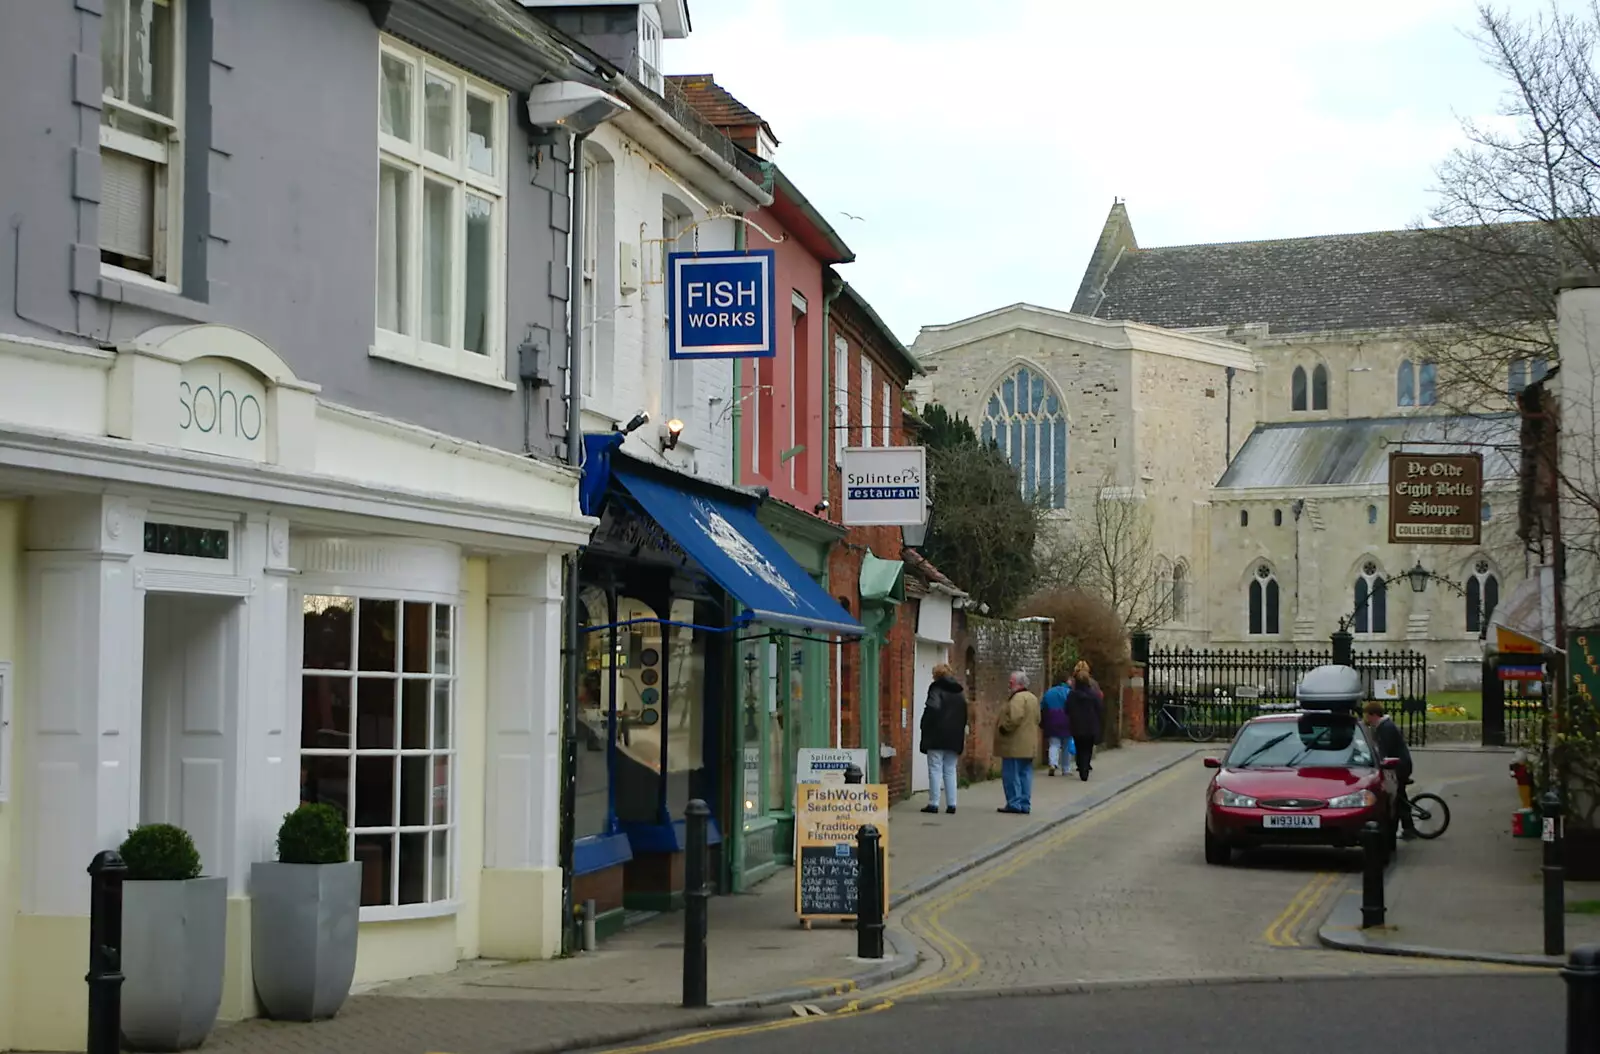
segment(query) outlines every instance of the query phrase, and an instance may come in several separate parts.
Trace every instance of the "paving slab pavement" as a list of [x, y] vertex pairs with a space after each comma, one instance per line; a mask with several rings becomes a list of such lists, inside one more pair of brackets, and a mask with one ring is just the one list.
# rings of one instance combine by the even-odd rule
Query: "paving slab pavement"
[[[1413, 791], [1439, 793], [1452, 811], [1451, 827], [1436, 840], [1403, 842], [1385, 877], [1386, 926], [1361, 930], [1361, 884], [1357, 875], [1339, 897], [1318, 936], [1329, 947], [1382, 954], [1554, 966], [1561, 961], [1543, 956], [1542, 841], [1512, 837], [1512, 816], [1520, 804], [1509, 771], [1512, 751], [1416, 751], [1418, 778]], [[1570, 914], [1566, 915], [1566, 948], [1600, 940], [1600, 915]], [[1600, 900], [1600, 883], [1566, 883], [1567, 902]]]
[[[820, 998], [889, 980], [917, 967], [917, 952], [891, 929], [891, 956], [881, 961], [856, 960], [854, 929], [836, 925], [803, 930], [794, 916], [792, 873], [785, 869], [747, 894], [717, 897], [710, 902], [709, 989], [714, 1006], [702, 1012], [678, 1009], [681, 994], [682, 914], [664, 914], [615, 936], [597, 951], [562, 960], [513, 963], [470, 962], [447, 974], [380, 984], [352, 997], [335, 1020], [308, 1025], [253, 1020], [218, 1029], [205, 1047], [244, 1054], [338, 1050], [342, 1054], [409, 1054], [443, 1050], [456, 1054], [531, 1054], [623, 1042], [654, 1034], [744, 1019], [769, 1006]], [[1004, 799], [998, 780], [962, 788], [956, 815], [922, 813], [923, 793], [891, 810], [890, 878], [896, 906], [1194, 756], [1198, 748], [1190, 744], [1132, 744], [1097, 756], [1091, 780], [1036, 775], [1032, 816], [1001, 815], [995, 811]]]

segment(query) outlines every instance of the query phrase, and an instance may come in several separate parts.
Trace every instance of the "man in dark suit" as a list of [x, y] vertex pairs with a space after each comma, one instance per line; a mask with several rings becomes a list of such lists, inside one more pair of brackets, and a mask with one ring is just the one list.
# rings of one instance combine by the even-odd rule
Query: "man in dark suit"
[[1411, 781], [1413, 770], [1413, 760], [1403, 732], [1387, 714], [1382, 702], [1375, 700], [1366, 703], [1364, 709], [1365, 722], [1371, 729], [1380, 754], [1384, 758], [1395, 758], [1399, 760], [1396, 806], [1399, 813], [1404, 838], [1415, 837], [1414, 820], [1410, 810], [1407, 786]]

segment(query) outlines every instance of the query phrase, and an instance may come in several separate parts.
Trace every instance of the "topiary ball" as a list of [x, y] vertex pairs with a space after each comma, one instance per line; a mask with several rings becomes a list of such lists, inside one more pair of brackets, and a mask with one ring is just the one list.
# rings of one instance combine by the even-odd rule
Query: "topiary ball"
[[142, 825], [131, 831], [118, 850], [128, 870], [126, 877], [131, 880], [154, 881], [182, 881], [200, 877], [203, 863], [189, 833], [175, 825], [160, 823]]
[[342, 815], [338, 810], [328, 804], [303, 804], [286, 815], [278, 833], [277, 846], [279, 862], [293, 864], [330, 864], [347, 862], [349, 858], [348, 831]]

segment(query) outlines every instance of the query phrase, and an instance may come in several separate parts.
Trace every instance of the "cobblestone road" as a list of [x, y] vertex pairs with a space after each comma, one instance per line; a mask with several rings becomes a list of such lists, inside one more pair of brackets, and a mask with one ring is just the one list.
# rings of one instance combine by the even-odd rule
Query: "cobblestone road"
[[[1204, 791], [1209, 775], [1196, 758], [983, 872], [905, 919], [910, 929], [957, 963], [931, 991], [1169, 979], [1439, 972], [1453, 968], [1440, 963], [1355, 955], [1321, 949], [1314, 934], [1336, 895], [1360, 872], [1360, 855], [1326, 850], [1264, 851], [1244, 855], [1226, 869], [1206, 865], [1201, 846]], [[1470, 754], [1427, 755], [1427, 776], [1438, 780], [1482, 761]], [[1457, 968], [1481, 974], [1485, 966]]]

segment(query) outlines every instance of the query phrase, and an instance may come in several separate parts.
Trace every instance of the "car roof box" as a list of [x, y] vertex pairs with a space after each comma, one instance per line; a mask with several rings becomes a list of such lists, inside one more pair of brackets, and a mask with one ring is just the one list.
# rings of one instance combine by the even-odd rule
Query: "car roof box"
[[1303, 711], [1353, 711], [1361, 705], [1365, 692], [1362, 676], [1350, 666], [1324, 664], [1307, 672], [1296, 689], [1296, 700]]

